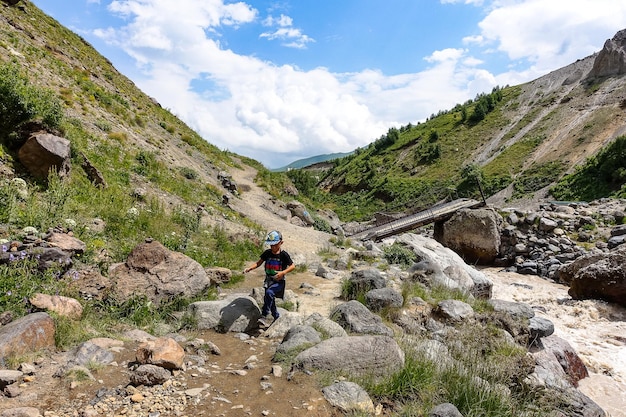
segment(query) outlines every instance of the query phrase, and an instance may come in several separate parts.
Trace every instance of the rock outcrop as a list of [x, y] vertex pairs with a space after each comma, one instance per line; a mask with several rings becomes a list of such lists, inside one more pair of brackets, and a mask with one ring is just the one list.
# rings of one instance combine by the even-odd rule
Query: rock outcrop
[[606, 41], [602, 50], [597, 54], [592, 68], [587, 78], [614, 76], [622, 75], [626, 73], [626, 30], [621, 30], [615, 34], [613, 38]]

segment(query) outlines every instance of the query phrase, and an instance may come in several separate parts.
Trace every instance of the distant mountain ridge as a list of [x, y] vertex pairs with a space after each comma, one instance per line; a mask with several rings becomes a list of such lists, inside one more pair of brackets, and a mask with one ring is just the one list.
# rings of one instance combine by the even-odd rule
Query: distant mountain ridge
[[297, 160], [283, 167], [271, 170], [275, 172], [280, 172], [287, 171], [291, 169], [299, 169], [308, 167], [308, 166], [323, 162], [327, 162], [348, 156], [355, 152], [347, 152], [345, 153], [336, 153], [319, 155]]

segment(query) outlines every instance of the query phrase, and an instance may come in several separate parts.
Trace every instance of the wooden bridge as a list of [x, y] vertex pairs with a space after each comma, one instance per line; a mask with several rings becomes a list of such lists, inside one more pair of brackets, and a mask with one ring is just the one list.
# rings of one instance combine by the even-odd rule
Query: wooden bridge
[[349, 236], [350, 239], [367, 240], [378, 240], [415, 229], [424, 225], [449, 218], [458, 210], [466, 208], [474, 208], [486, 205], [483, 201], [479, 201], [471, 199], [458, 199], [447, 203], [438, 205], [426, 210], [383, 224]]

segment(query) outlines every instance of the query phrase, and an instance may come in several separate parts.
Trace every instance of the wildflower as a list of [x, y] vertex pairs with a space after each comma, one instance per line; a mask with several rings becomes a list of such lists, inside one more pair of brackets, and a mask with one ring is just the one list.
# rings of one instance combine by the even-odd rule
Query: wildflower
[[2, 250], [2, 253], [4, 253], [8, 251], [8, 249], [6, 245], [2, 245], [1, 249], [2, 248], [1, 252]]
[[12, 291], [10, 290], [9, 289], [6, 293], [7, 296], [11, 296], [12, 295]]

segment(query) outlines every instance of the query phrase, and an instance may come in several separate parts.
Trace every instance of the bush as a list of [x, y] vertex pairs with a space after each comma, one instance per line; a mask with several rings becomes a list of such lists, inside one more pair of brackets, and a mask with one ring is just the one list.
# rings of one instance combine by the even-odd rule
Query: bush
[[197, 179], [198, 178], [198, 174], [194, 169], [187, 167], [181, 167], [180, 170], [181, 175], [183, 175], [186, 179], [193, 180]]
[[52, 91], [30, 85], [27, 78], [23, 76], [17, 64], [0, 65], [0, 136], [5, 136], [19, 129], [20, 125], [31, 120], [38, 119], [47, 127], [53, 129], [59, 126], [63, 117], [61, 101], [56, 97]]
[[384, 248], [384, 256], [388, 263], [393, 264], [398, 264], [407, 267], [412, 265], [417, 261], [417, 256], [414, 251], [398, 243], [395, 243], [390, 246]]

